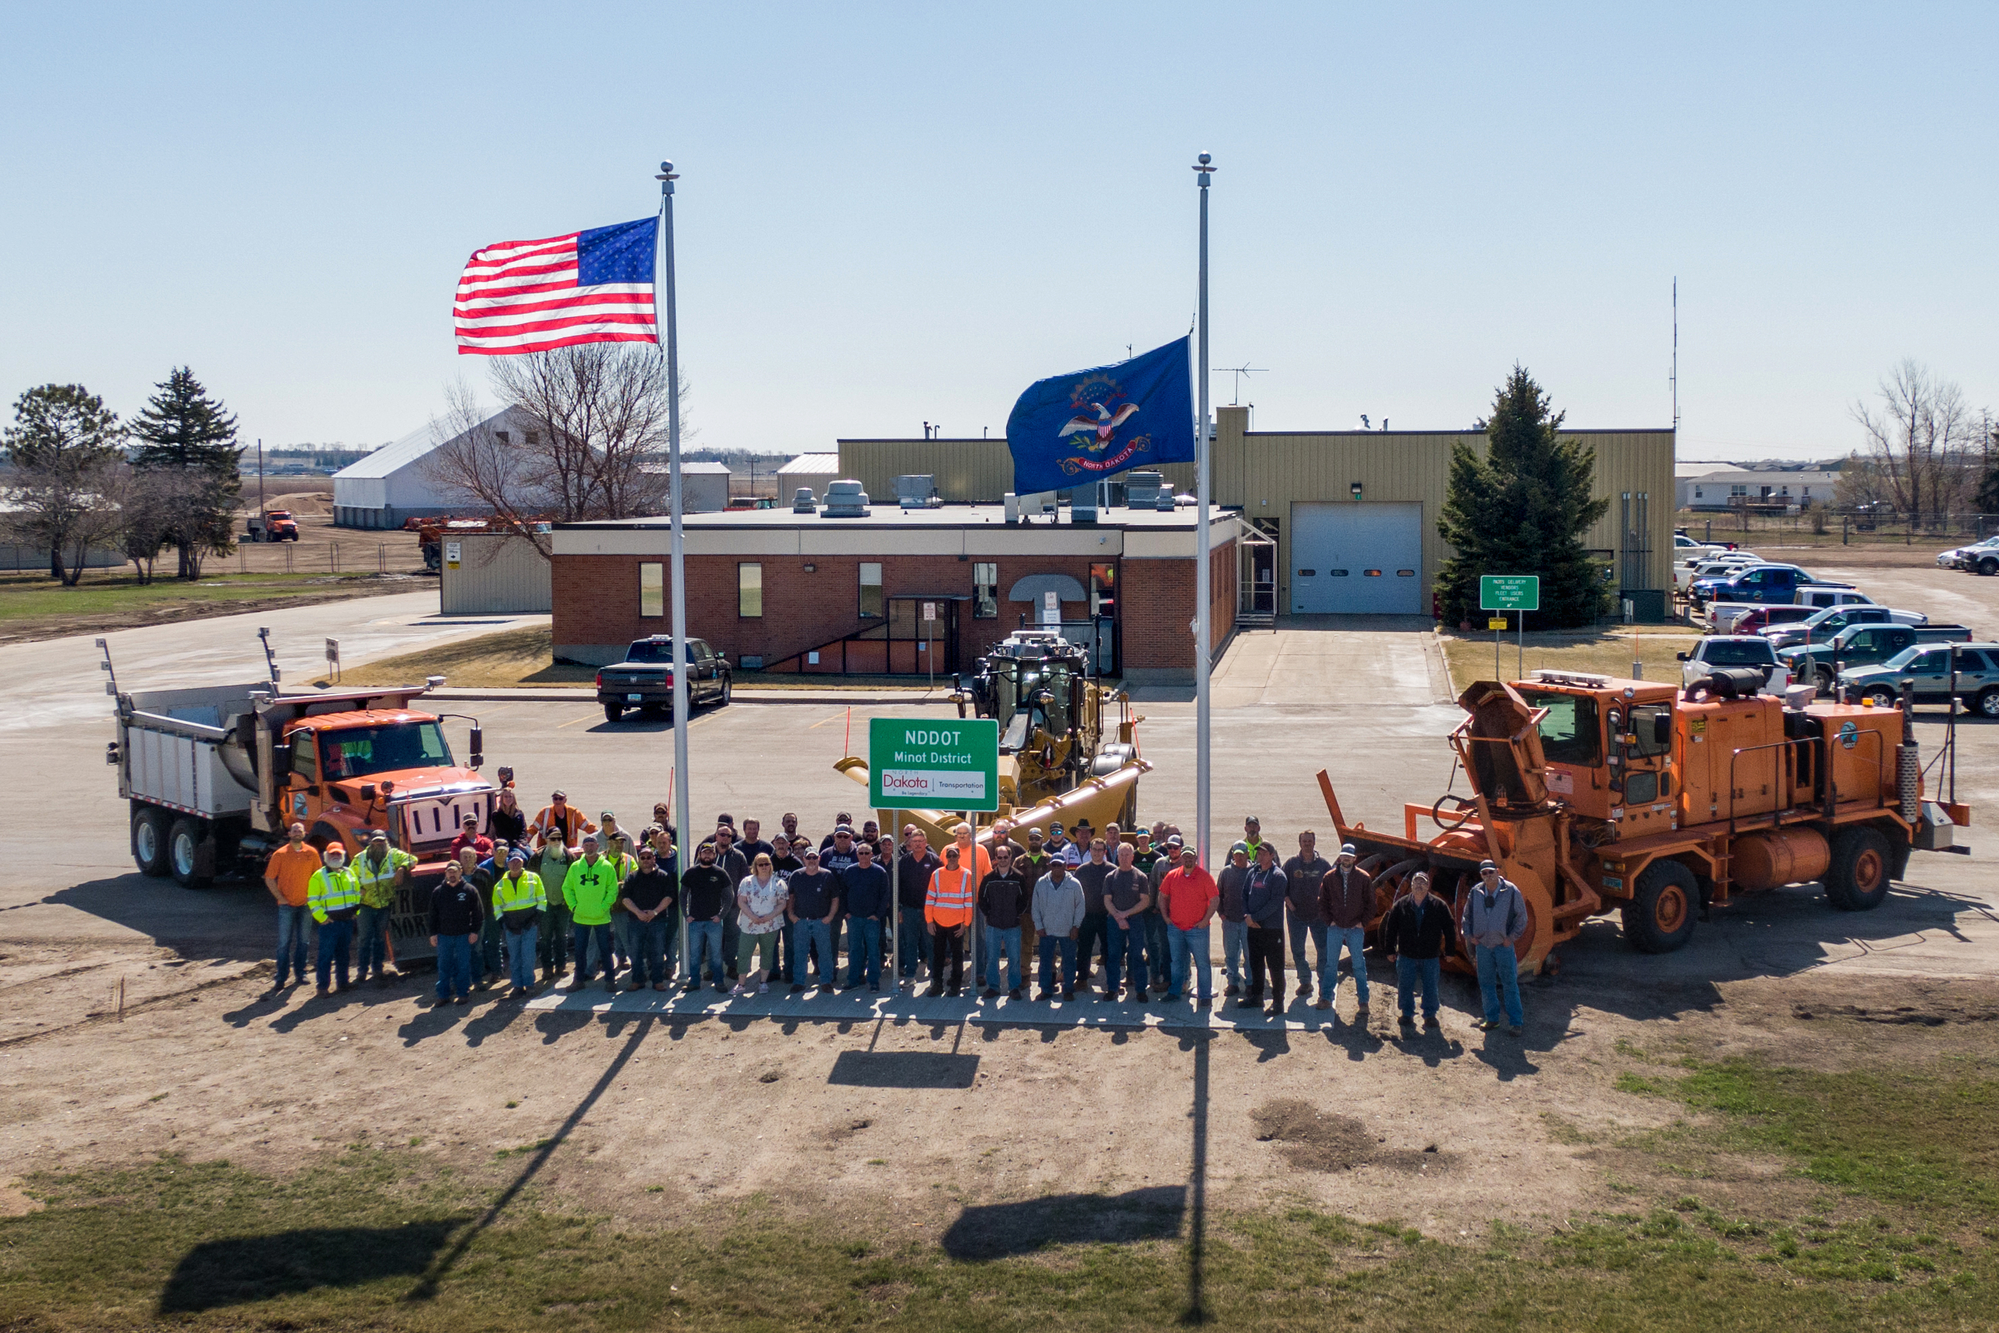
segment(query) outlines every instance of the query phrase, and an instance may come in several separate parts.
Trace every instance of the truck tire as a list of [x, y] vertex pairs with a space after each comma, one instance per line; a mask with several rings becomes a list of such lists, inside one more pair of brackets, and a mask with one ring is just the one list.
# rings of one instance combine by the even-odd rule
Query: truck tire
[[201, 845], [208, 835], [200, 820], [186, 817], [174, 820], [168, 836], [167, 847], [170, 870], [175, 880], [183, 887], [193, 889], [207, 888], [212, 881], [212, 872], [204, 872]]
[[1837, 909], [1848, 911], [1873, 910], [1885, 900], [1890, 887], [1892, 861], [1888, 841], [1878, 829], [1866, 826], [1847, 828], [1834, 838], [1831, 850], [1831, 862], [1824, 881], [1827, 898]]
[[1893, 708], [1899, 706], [1899, 693], [1887, 686], [1869, 686], [1862, 694], [1861, 698], [1873, 701], [1873, 706], [1877, 708]]
[[1987, 556], [1978, 561], [1977, 572], [1983, 576], [1999, 575], [1999, 558]]
[[622, 707], [613, 703], [607, 703], [603, 705], [606, 722], [614, 724], [620, 721], [624, 711]]
[[717, 706], [726, 706], [730, 703], [732, 694], [732, 677], [724, 677], [716, 702]]
[[1999, 687], [1989, 687], [1977, 696], [1975, 703], [1976, 710], [1981, 717], [1992, 719], [1999, 719]]
[[157, 878], [166, 876], [169, 872], [168, 853], [169, 823], [167, 812], [155, 807], [148, 806], [135, 811], [132, 820], [131, 840], [133, 857], [140, 872], [148, 876]]
[[1836, 679], [1832, 670], [1827, 667], [1820, 667], [1815, 672], [1815, 685], [1818, 693], [1828, 695], [1832, 694], [1836, 686]]
[[1638, 878], [1633, 899], [1621, 908], [1623, 931], [1630, 944], [1641, 953], [1657, 954], [1672, 952], [1684, 947], [1693, 934], [1699, 897], [1695, 877], [1687, 867], [1671, 859], [1652, 862]]

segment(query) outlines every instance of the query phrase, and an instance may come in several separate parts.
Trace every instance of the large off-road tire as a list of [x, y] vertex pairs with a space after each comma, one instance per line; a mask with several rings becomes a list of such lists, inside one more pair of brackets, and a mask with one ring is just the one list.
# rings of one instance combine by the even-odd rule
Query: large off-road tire
[[140, 872], [151, 877], [164, 877], [169, 873], [168, 850], [170, 818], [166, 811], [148, 806], [135, 811], [132, 818], [131, 847], [135, 863]]
[[621, 706], [611, 703], [607, 703], [603, 705], [606, 722], [614, 724], [620, 721], [624, 711]]
[[1885, 900], [1891, 883], [1892, 857], [1887, 839], [1877, 828], [1856, 825], [1837, 834], [1832, 842], [1830, 866], [1823, 881], [1828, 899], [1837, 908], [1848, 911], [1872, 910]]
[[207, 888], [212, 881], [212, 871], [205, 869], [201, 846], [209, 835], [201, 820], [183, 816], [173, 822], [167, 841], [167, 851], [170, 870], [175, 880], [183, 887], [193, 889]]
[[1625, 938], [1640, 952], [1661, 955], [1684, 947], [1693, 934], [1699, 898], [1697, 883], [1692, 871], [1675, 860], [1653, 861], [1638, 878], [1633, 899], [1620, 909]]

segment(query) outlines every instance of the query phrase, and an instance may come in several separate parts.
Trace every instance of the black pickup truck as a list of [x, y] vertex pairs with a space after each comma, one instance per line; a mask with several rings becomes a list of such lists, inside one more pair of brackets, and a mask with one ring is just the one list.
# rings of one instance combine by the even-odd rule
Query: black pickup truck
[[[661, 634], [631, 642], [624, 662], [600, 668], [596, 676], [597, 699], [603, 706], [607, 722], [617, 723], [627, 709], [636, 709], [647, 715], [670, 714], [673, 706], [672, 638]], [[726, 659], [703, 640], [689, 638], [686, 645], [688, 666], [688, 693], [690, 708], [706, 702], [728, 704], [732, 688], [731, 669]]]

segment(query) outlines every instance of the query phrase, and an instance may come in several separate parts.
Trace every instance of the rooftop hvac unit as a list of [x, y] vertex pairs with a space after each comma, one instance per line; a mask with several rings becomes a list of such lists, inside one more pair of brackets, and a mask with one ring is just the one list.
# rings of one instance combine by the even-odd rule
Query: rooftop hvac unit
[[1128, 474], [1124, 480], [1125, 500], [1127, 507], [1134, 509], [1148, 510], [1158, 508], [1159, 494], [1164, 484], [1163, 474], [1149, 471], [1135, 471]]
[[816, 506], [813, 492], [810, 487], [801, 487], [796, 489], [793, 508], [793, 513], [815, 513]]
[[869, 515], [869, 497], [863, 490], [859, 480], [843, 479], [831, 482], [825, 491], [822, 513], [824, 517], [861, 517]]
[[900, 508], [907, 510], [939, 507], [942, 502], [934, 484], [934, 476], [930, 474], [899, 475], [896, 479], [896, 492]]

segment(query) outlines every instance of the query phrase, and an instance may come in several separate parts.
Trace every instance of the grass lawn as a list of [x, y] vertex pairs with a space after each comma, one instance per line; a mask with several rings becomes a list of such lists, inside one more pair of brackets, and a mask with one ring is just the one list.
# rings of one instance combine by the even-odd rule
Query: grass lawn
[[[1529, 632], [1524, 639], [1524, 670], [1527, 674], [1540, 667], [1596, 673], [1620, 678], [1629, 676], [1634, 659], [1643, 663], [1645, 680], [1679, 683], [1681, 666], [1674, 655], [1690, 650], [1699, 637], [1698, 632], [1679, 626], [1625, 626], [1614, 631]], [[1460, 692], [1474, 680], [1491, 679], [1494, 668], [1493, 634], [1449, 632], [1439, 635], [1455, 692]], [[1513, 680], [1521, 674], [1522, 653], [1513, 634], [1503, 634], [1498, 665], [1504, 679]], [[1635, 628], [1638, 657], [1633, 658]]]
[[[1168, 1328], [1188, 1321], [1251, 1329], [1571, 1328], [1596, 1330], [1955, 1329], [1990, 1326], [1999, 1202], [1993, 1171], [1999, 1095], [1991, 1066], [1964, 1059], [1935, 1068], [1832, 1074], [1752, 1063], [1639, 1062], [1622, 1077], [1628, 1090], [1683, 1102], [1692, 1120], [1611, 1145], [1626, 1164], [1642, 1155], [1671, 1193], [1621, 1186], [1630, 1210], [1556, 1219], [1539, 1231], [1467, 1217], [1440, 1238], [1395, 1221], [1392, 1191], [1371, 1221], [1290, 1206], [1188, 1217], [1170, 1200], [1071, 1196], [969, 1207], [912, 1237], [908, 1216], [881, 1216], [868, 1201], [824, 1217], [767, 1199], [698, 1207], [657, 1224], [625, 1224], [566, 1206], [533, 1179], [545, 1156], [586, 1150], [547, 1140], [455, 1168], [414, 1144], [357, 1143], [327, 1151], [284, 1178], [166, 1156], [129, 1169], [29, 1176], [22, 1185], [44, 1208], [0, 1222], [0, 1327], [30, 1329], [232, 1328], [559, 1329], [878, 1327], [917, 1330]], [[1766, 1196], [1798, 1199], [1782, 1211], [1702, 1200], [1703, 1169], [1716, 1152], [1760, 1153], [1793, 1188]]]
[[[443, 674], [451, 688], [498, 688], [548, 686], [593, 686], [596, 671], [592, 667], [553, 663], [551, 627], [545, 625], [502, 631], [343, 669], [342, 685], [372, 686], [402, 684], [432, 674]], [[848, 689], [911, 688], [913, 677], [785, 675], [740, 671], [734, 676], [735, 689]], [[939, 683], [948, 689], [948, 679]]]
[[0, 632], [10, 637], [34, 637], [38, 631], [62, 632], [67, 627], [121, 627], [246, 609], [245, 604], [264, 606], [290, 601], [307, 602], [418, 589], [426, 585], [411, 579], [386, 579], [376, 574], [341, 574], [219, 573], [188, 584], [167, 576], [144, 586], [129, 571], [109, 573], [89, 571], [77, 587], [65, 587], [41, 573], [0, 572]]

